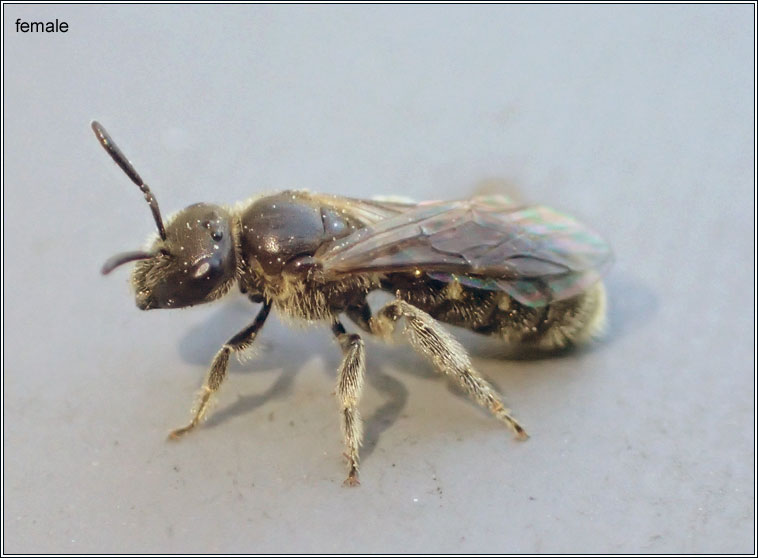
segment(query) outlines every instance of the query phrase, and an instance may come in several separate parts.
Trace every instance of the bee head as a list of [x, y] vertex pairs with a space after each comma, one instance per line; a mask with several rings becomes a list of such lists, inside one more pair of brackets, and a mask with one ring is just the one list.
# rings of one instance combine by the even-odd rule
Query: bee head
[[94, 121], [92, 127], [103, 146], [114, 160], [141, 189], [152, 211], [158, 230], [158, 236], [146, 250], [121, 253], [110, 258], [103, 266], [102, 273], [106, 274], [126, 263], [137, 261], [132, 274], [132, 282], [135, 292], [137, 306], [142, 309], [186, 307], [214, 300], [226, 293], [236, 279], [236, 255], [233, 234], [232, 216], [224, 209], [215, 205], [200, 203], [189, 206], [171, 218], [165, 228], [155, 197], [102, 127]]

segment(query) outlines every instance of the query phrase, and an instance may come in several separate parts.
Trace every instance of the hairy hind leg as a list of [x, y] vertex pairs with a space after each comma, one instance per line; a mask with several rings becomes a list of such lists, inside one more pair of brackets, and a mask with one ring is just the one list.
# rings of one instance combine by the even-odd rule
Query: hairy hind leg
[[512, 416], [503, 403], [502, 398], [497, 392], [473, 367], [465, 349], [428, 314], [403, 300], [397, 299], [384, 306], [371, 321], [372, 332], [387, 337], [394, 329], [398, 319], [405, 317], [407, 338], [412, 347], [431, 362], [439, 371], [456, 379], [475, 401], [492, 412], [496, 417], [504, 422], [522, 440], [528, 438], [526, 431]]
[[364, 344], [360, 336], [356, 334], [347, 334], [341, 322], [335, 321], [332, 326], [333, 332], [341, 346], [343, 353], [343, 358], [338, 374], [336, 394], [340, 405], [340, 414], [346, 451], [345, 455], [348, 461], [348, 476], [344, 482], [345, 486], [354, 486], [359, 484], [358, 478], [359, 460], [359, 448], [362, 442], [362, 423], [357, 406], [361, 396], [363, 386], [365, 367], [365, 355]]

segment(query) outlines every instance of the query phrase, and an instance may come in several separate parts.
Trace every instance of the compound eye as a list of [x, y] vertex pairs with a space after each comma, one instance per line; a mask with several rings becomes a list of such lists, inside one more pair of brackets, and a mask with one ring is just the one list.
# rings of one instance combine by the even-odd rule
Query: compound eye
[[223, 232], [219, 230], [214, 230], [211, 234], [212, 239], [215, 241], [219, 241], [223, 239]]
[[194, 267], [193, 278], [197, 279], [201, 279], [208, 276], [211, 269], [211, 265], [208, 261], [204, 261]]

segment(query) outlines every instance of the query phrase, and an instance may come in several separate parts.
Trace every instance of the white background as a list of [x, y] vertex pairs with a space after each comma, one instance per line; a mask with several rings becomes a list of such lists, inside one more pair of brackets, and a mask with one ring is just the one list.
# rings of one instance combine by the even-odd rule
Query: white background
[[[102, 6], [4, 5], [4, 432], [4, 552], [754, 552], [753, 274], [754, 164], [754, 5], [491, 6]], [[361, 406], [367, 431], [360, 489], [347, 489], [333, 383], [340, 354], [327, 328], [289, 329], [273, 317], [262, 331], [260, 356], [245, 365], [233, 364], [212, 419], [177, 445], [165, 441], [168, 430], [183, 424], [211, 357], [225, 340], [249, 322], [255, 309], [240, 297], [184, 311], [139, 312], [129, 291], [125, 268], [104, 279], [98, 268], [114, 252], [138, 248], [155, 226], [141, 195], [101, 149], [88, 126], [94, 117], [104, 124], [154, 190], [166, 214], [197, 201], [229, 203], [263, 192], [295, 187], [361, 197], [399, 193], [419, 199], [467, 197], [484, 181], [507, 184], [528, 199], [573, 213], [608, 237], [617, 260], [609, 275], [610, 327], [606, 340], [563, 358], [513, 362], [489, 357], [472, 335], [455, 333], [476, 348], [475, 366], [502, 391], [533, 437], [523, 444], [449, 385], [407, 347], [368, 342], [368, 386]], [[68, 21], [66, 34], [17, 34], [15, 19]]]

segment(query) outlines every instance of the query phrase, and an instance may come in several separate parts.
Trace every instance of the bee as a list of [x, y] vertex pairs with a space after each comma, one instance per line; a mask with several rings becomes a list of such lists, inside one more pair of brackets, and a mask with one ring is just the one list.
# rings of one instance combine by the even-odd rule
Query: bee
[[[465, 349], [439, 322], [500, 338], [507, 346], [548, 352], [585, 343], [602, 332], [606, 313], [606, 296], [601, 278], [613, 259], [607, 242], [573, 218], [544, 206], [523, 206], [502, 197], [476, 197], [470, 200], [411, 203], [359, 199], [291, 190], [256, 197], [230, 208], [202, 202], [186, 207], [164, 223], [154, 195], [99, 122], [91, 126], [103, 148], [144, 194], [158, 229], [147, 249], [116, 254], [103, 265], [103, 275], [124, 264], [136, 261], [131, 278], [139, 310], [188, 307], [218, 300], [235, 286], [260, 308], [249, 326], [228, 339], [213, 358], [190, 423], [171, 432], [170, 438], [177, 439], [195, 428], [207, 414], [210, 397], [222, 386], [231, 354], [239, 356], [253, 344], [272, 309], [293, 320], [329, 325], [343, 353], [337, 376], [336, 391], [348, 469], [345, 485], [357, 485], [362, 428], [358, 407], [365, 379], [365, 347], [361, 334], [348, 332], [342, 323], [345, 315], [363, 332], [388, 340], [401, 319], [404, 323], [403, 338], [440, 372], [455, 379], [472, 399], [506, 424], [519, 440], [529, 436], [502, 401], [503, 397], [475, 370]], [[369, 306], [366, 295], [377, 290], [389, 292], [395, 297], [375, 313]]]

